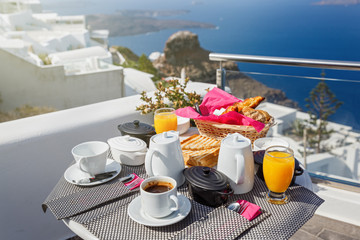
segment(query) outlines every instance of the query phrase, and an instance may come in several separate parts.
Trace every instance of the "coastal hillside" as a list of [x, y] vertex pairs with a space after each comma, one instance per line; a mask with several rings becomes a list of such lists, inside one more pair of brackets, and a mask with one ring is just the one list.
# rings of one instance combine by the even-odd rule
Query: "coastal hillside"
[[[197, 82], [216, 83], [216, 69], [219, 68], [219, 62], [209, 61], [209, 55], [210, 51], [203, 49], [200, 45], [197, 34], [187, 31], [180, 31], [170, 36], [166, 42], [163, 55], [153, 62], [154, 67], [164, 76], [170, 76], [179, 77], [183, 68], [185, 69], [186, 75], [188, 77], [193, 81]], [[286, 106], [295, 108], [299, 108], [297, 103], [287, 98], [285, 93], [278, 89], [271, 88], [240, 72], [236, 63], [232, 62], [224, 62], [223, 67], [228, 71], [226, 75], [227, 82], [232, 91], [233, 95], [239, 98], [246, 98], [260, 95], [265, 97], [267, 101]]]
[[121, 10], [123, 11], [118, 11], [112, 14], [95, 14], [86, 16], [86, 21], [91, 30], [102, 29], [108, 29], [111, 37], [116, 36], [125, 36], [149, 33], [150, 32], [157, 32], [161, 30], [168, 29], [204, 28], [215, 28], [215, 26], [211, 24], [193, 21], [176, 19], [160, 19], [157, 17], [167, 17], [185, 14], [189, 11], [181, 10], [163, 10], [159, 11], [145, 10]]

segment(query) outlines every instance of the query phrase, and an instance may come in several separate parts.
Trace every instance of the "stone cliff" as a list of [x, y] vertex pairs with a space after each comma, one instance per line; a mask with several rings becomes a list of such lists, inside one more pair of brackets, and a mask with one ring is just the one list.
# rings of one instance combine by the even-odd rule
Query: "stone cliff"
[[[165, 45], [164, 51], [164, 55], [153, 62], [154, 67], [158, 69], [164, 76], [174, 76], [179, 77], [181, 74], [181, 69], [185, 68], [186, 75], [193, 81], [212, 83], [216, 84], [216, 69], [219, 68], [219, 62], [209, 61], [209, 55], [210, 51], [203, 49], [200, 45], [197, 35], [188, 31], [180, 31], [170, 36]], [[288, 99], [283, 91], [277, 89], [273, 89], [240, 72], [236, 63], [232, 62], [223, 62], [222, 65], [227, 71], [226, 77], [228, 86], [231, 88], [233, 95], [239, 98], [243, 98], [252, 97], [260, 95], [265, 97], [267, 101], [274, 103], [291, 107], [298, 108], [298, 104], [292, 100]]]
[[[216, 70], [219, 66], [218, 62], [209, 61], [209, 55], [210, 51], [203, 49], [200, 45], [197, 35], [188, 31], [180, 31], [170, 36], [165, 45], [164, 54], [165, 55], [154, 61], [154, 66], [163, 74], [167, 76], [181, 76], [181, 68], [185, 68], [186, 75], [190, 77], [192, 81], [195, 81], [211, 83], [215, 83], [216, 75]], [[226, 62], [223, 66], [227, 69], [234, 70], [238, 70], [236, 63], [230, 62]]]

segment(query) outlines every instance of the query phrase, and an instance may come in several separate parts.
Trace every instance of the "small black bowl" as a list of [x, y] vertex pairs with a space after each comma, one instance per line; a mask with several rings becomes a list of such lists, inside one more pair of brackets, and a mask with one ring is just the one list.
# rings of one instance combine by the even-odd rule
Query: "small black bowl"
[[[253, 153], [255, 165], [256, 163], [259, 167], [256, 173], [256, 174], [260, 179], [264, 181], [263, 170], [262, 166], [263, 164], [263, 159], [265, 154], [265, 150], [262, 150], [258, 151], [254, 151]], [[291, 186], [295, 183], [296, 177], [297, 176], [299, 176], [303, 174], [304, 170], [300, 165], [300, 163], [296, 158], [295, 160], [295, 166], [294, 173], [290, 186]]]

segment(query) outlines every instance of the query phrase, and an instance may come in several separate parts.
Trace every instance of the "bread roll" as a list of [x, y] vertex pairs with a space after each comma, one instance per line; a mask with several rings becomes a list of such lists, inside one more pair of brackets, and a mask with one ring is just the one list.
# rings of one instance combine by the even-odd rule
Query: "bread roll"
[[256, 110], [252, 108], [248, 107], [244, 107], [246, 108], [243, 108], [242, 113], [243, 115], [251, 118], [255, 120], [263, 123], [267, 123], [270, 119], [271, 117], [266, 111], [260, 110]]

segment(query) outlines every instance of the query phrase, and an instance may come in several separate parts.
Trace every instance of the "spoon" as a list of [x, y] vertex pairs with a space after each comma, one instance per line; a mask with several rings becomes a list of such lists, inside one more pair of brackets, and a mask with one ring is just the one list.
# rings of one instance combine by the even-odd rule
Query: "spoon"
[[238, 202], [234, 202], [230, 204], [229, 204], [227, 208], [230, 210], [237, 212], [239, 212], [241, 206]]
[[126, 176], [119, 179], [119, 181], [120, 181], [124, 183], [125, 183], [129, 182], [135, 178], [135, 175], [134, 174], [130, 174]]
[[233, 202], [235, 203], [231, 203], [227, 208], [236, 212], [240, 214], [243, 214], [245, 211], [249, 206], [250, 205], [249, 202], [247, 202], [240, 204], [237, 202]]

